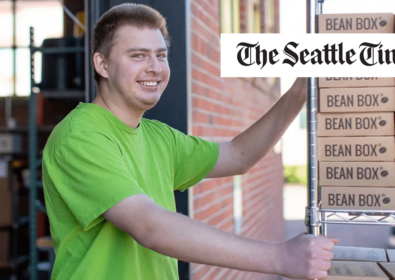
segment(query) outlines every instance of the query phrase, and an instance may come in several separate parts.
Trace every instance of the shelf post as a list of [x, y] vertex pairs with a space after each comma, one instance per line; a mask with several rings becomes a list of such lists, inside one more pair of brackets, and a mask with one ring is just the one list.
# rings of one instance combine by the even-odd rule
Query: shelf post
[[29, 101], [29, 167], [30, 171], [29, 190], [30, 214], [30, 265], [29, 263], [30, 271], [30, 280], [37, 280], [37, 262], [38, 264], [36, 243], [37, 235], [37, 217], [36, 208], [37, 192], [36, 188], [37, 180], [37, 145], [36, 122], [36, 94], [34, 91], [35, 84], [34, 73], [34, 55], [35, 51], [34, 44], [34, 31], [33, 27], [30, 27], [30, 43], [29, 47], [30, 51], [30, 73], [31, 89]]
[[[317, 143], [317, 78], [313, 77], [309, 77], [307, 82], [308, 86], [307, 99], [307, 116], [308, 162], [308, 182], [307, 203], [305, 220], [305, 224], [307, 228], [307, 234], [320, 235], [320, 216], [318, 204], [318, 180]], [[319, 13], [319, 0], [307, 0], [307, 33], [313, 34], [318, 32], [318, 22], [317, 18]]]

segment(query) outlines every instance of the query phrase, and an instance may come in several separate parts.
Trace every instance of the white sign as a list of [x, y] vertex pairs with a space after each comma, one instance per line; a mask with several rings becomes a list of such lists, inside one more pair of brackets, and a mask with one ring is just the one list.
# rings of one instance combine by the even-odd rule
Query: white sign
[[293, 35], [287, 34], [221, 34], [221, 77], [332, 77], [395, 77], [395, 34], [370, 34], [297, 34]]

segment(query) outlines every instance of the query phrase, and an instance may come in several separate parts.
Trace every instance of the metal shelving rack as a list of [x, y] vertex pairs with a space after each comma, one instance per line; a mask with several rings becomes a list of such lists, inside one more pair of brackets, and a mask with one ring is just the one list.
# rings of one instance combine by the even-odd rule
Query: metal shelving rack
[[[38, 52], [45, 53], [83, 53], [85, 50], [84, 46], [68, 47], [46, 47], [48, 48], [35, 47], [34, 42], [34, 31], [33, 27], [30, 27], [30, 42], [29, 46], [30, 50], [30, 69], [31, 91], [29, 99], [29, 163], [30, 177], [29, 184], [30, 218], [30, 280], [38, 280], [38, 250], [36, 242], [37, 240], [37, 211], [40, 211], [46, 214], [46, 210], [44, 204], [37, 198], [38, 188], [42, 189], [43, 185], [41, 180], [38, 176], [38, 168], [40, 168], [42, 164], [41, 153], [39, 156], [38, 147], [38, 131], [51, 129], [51, 126], [38, 126], [36, 122], [36, 94], [40, 93], [39, 86], [40, 85], [35, 83], [34, 74], [35, 74], [34, 63], [34, 53]], [[50, 98], [73, 99], [85, 99], [85, 92], [77, 90], [47, 91], [42, 96]]]
[[[317, 83], [317, 78], [308, 78], [307, 113], [308, 149], [308, 206], [306, 207], [305, 224], [307, 227], [307, 233], [315, 235], [327, 235], [327, 224], [343, 224], [366, 225], [388, 225], [395, 226], [395, 211], [369, 210], [370, 211], [356, 210], [338, 210], [324, 209], [320, 206], [321, 202], [320, 193], [318, 185], [317, 148]], [[308, 33], [318, 33], [318, 16], [322, 11], [324, 0], [307, 0], [307, 25]]]
[[[14, 168], [11, 164], [13, 160], [26, 159], [29, 154], [27, 151], [18, 151], [20, 152], [0, 153], [0, 156], [8, 159], [7, 173], [9, 177], [8, 186], [11, 193], [12, 203], [11, 202], [12, 224], [9, 226], [0, 226], [0, 230], [10, 230], [11, 234], [11, 241], [10, 262], [6, 263], [0, 264], [0, 268], [10, 268], [11, 270], [10, 280], [17, 280], [20, 273], [20, 267], [29, 261], [29, 254], [20, 254], [19, 249], [20, 246], [18, 242], [19, 234], [22, 227], [30, 225], [30, 215], [20, 215], [19, 210], [20, 202], [20, 196], [22, 192], [26, 193], [26, 190], [29, 194], [29, 189], [27, 185], [15, 186], [14, 183]], [[18, 127], [12, 128], [4, 127], [0, 127], [0, 133], [4, 133], [26, 135], [29, 131], [29, 127]], [[37, 126], [37, 133], [50, 132], [54, 126], [46, 126]], [[39, 188], [42, 184], [38, 184]], [[26, 273], [22, 275], [28, 274]]]
[[[305, 223], [307, 227], [307, 234], [319, 235], [320, 234], [326, 233], [326, 228], [322, 227], [321, 220], [324, 216], [320, 216], [320, 211], [318, 203], [318, 180], [317, 153], [317, 78], [308, 78], [307, 109], [307, 128], [308, 134], [307, 138], [308, 142], [308, 188], [307, 201], [308, 205], [306, 208]], [[320, 5], [322, 9], [323, 0], [307, 0], [307, 32], [313, 34], [318, 32], [318, 22], [317, 18], [320, 11]]]
[[[17, 276], [20, 266], [28, 261], [28, 256], [19, 254], [18, 245], [18, 235], [20, 228], [29, 223], [28, 217], [19, 215], [19, 209], [20, 199], [19, 201], [20, 190], [14, 184], [14, 178], [13, 169], [11, 166], [11, 162], [17, 158], [26, 156], [26, 152], [16, 152], [4, 153], [0, 153], [0, 158], [5, 159], [7, 163], [7, 173], [9, 177], [8, 182], [8, 186], [11, 193], [11, 202], [12, 224], [9, 226], [4, 226], [0, 227], [0, 231], [9, 231], [11, 238], [10, 262], [0, 264], [0, 268], [10, 268], [11, 272], [10, 279], [17, 279]], [[6, 125], [1, 127], [0, 128], [0, 133], [18, 134], [23, 133], [19, 128], [12, 125], [12, 99], [16, 94], [16, 52], [17, 48], [15, 31], [16, 29], [16, 0], [12, 0], [12, 23], [13, 29], [12, 40], [12, 44], [10, 47], [13, 56], [12, 61], [12, 92], [10, 96], [5, 97], [5, 113]], [[9, 47], [0, 47], [0, 49], [6, 49]]]
[[34, 73], [34, 55], [35, 51], [34, 44], [34, 30], [31, 26], [30, 31], [30, 69], [31, 91], [29, 101], [29, 171], [30, 169], [29, 188], [30, 224], [30, 280], [37, 280], [37, 274], [38, 254], [36, 246], [37, 232], [37, 208], [45, 208], [37, 198], [37, 188], [40, 182], [38, 181], [37, 174], [37, 169], [41, 164], [41, 160], [38, 159], [37, 151], [36, 114], [36, 93], [34, 89], [35, 84]]

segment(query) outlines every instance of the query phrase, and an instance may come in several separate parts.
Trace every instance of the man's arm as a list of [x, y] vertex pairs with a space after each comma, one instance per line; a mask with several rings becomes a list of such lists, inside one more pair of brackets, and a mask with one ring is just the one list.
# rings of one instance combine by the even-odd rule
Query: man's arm
[[287, 242], [279, 244], [274, 244], [233, 235], [192, 219], [186, 216], [168, 211], [157, 205], [146, 195], [138, 194], [125, 199], [103, 214], [106, 219], [128, 234], [143, 246], [162, 254], [188, 262], [192, 262], [241, 270], [284, 275], [291, 278], [313, 279], [326, 277], [333, 255], [331, 251], [334, 245], [333, 241], [326, 237], [309, 237], [303, 234]]
[[246, 173], [250, 169], [269, 152], [272, 147], [277, 143], [285, 131], [298, 114], [306, 101], [307, 91], [306, 82], [306, 78], [298, 78], [288, 92], [282, 96], [274, 106], [262, 117], [249, 128], [234, 138], [231, 142], [219, 143], [219, 156], [216, 164], [212, 171], [207, 176], [207, 178], [213, 178], [231, 176]]

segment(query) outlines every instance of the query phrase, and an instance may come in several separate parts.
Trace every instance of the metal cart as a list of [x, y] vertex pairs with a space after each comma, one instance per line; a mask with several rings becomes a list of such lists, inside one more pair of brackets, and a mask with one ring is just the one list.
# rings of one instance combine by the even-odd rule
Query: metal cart
[[[320, 190], [318, 185], [317, 134], [317, 78], [308, 78], [307, 114], [308, 148], [308, 189], [307, 204], [305, 218], [305, 224], [307, 227], [307, 234], [320, 235], [327, 235], [327, 224], [347, 224], [370, 225], [395, 225], [395, 211], [368, 210], [368, 212], [363, 210], [335, 210], [323, 209], [320, 204]], [[307, 0], [307, 27], [308, 33], [318, 33], [318, 16], [322, 11], [324, 0]]]

